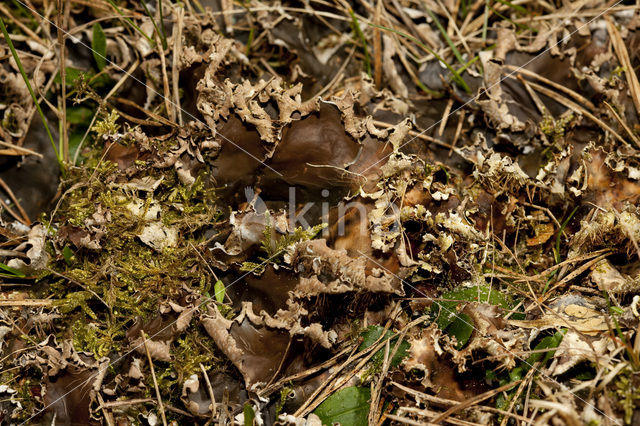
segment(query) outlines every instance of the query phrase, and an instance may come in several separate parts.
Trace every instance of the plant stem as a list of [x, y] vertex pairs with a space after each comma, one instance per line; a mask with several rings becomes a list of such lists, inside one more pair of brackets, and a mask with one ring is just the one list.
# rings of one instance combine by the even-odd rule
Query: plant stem
[[[168, 46], [167, 44], [166, 37], [164, 33], [164, 30], [161, 31], [156, 22], [156, 21], [151, 13], [148, 8], [145, 1], [143, 0], [141, 2], [145, 11], [149, 17], [150, 18], [155, 30], [161, 41], [163, 49], [166, 50]], [[160, 8], [160, 13], [162, 13], [161, 10]]]

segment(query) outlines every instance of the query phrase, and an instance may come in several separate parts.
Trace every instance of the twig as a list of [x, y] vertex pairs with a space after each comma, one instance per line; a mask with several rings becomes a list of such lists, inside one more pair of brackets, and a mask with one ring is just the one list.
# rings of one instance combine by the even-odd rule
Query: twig
[[211, 383], [207, 373], [202, 363], [198, 363], [201, 369], [206, 383], [210, 398], [211, 398], [211, 410], [212, 412], [211, 417], [212, 421], [216, 416], [217, 412], [217, 406], [216, 402], [215, 397]]
[[25, 222], [29, 226], [32, 222], [28, 215], [21, 205], [19, 201], [11, 189], [1, 177], [0, 179], [0, 186], [9, 196], [22, 216]]
[[[528, 372], [516, 391], [512, 398], [507, 411], [510, 414], [514, 407], [520, 395], [524, 389], [528, 382], [530, 382], [534, 372], [536, 372], [540, 363], [539, 361], [534, 363], [534, 364]], [[506, 426], [509, 419], [506, 415], [500, 424], [500, 426]]]
[[26, 306], [52, 306], [54, 301], [55, 300], [49, 299], [34, 299], [18, 300], [14, 300], [0, 299], [0, 307]]
[[174, 32], [173, 36], [174, 42], [174, 48], [172, 56], [172, 74], [173, 86], [174, 108], [175, 108], [174, 115], [174, 121], [177, 116], [178, 123], [181, 127], [183, 124], [183, 120], [179, 88], [179, 82], [178, 59], [181, 53], [182, 47], [182, 30], [184, 15], [184, 9], [181, 7], [177, 7], [177, 21], [174, 27]]
[[606, 16], [605, 19], [608, 31], [611, 37], [611, 41], [613, 45], [621, 64], [625, 69], [625, 75], [626, 75], [629, 88], [637, 114], [640, 115], [640, 84], [631, 61], [626, 47], [618, 30], [614, 24], [610, 16]]
[[19, 146], [12, 143], [7, 142], [0, 140], [0, 145], [5, 146], [11, 149], [18, 151], [17, 155], [34, 155], [40, 158], [44, 158], [45, 157], [41, 154], [30, 149]]
[[464, 121], [465, 115], [466, 115], [465, 110], [460, 110], [459, 115], [459, 117], [454, 137], [452, 141], [450, 151], [449, 149], [448, 157], [450, 158], [452, 155], [457, 142], [460, 136]]
[[517, 74], [518, 79], [525, 88], [527, 92], [533, 101], [541, 115], [544, 116], [548, 114], [548, 111], [546, 107], [539, 97], [524, 78], [523, 78], [521, 74]]
[[61, 140], [60, 153], [62, 160], [68, 163], [69, 161], [69, 154], [67, 120], [66, 93], [66, 31], [64, 31], [65, 25], [65, 12], [67, 3], [62, 0], [58, 0], [57, 5], [57, 26], [63, 31], [57, 31], [58, 46], [59, 52], [59, 71], [61, 79], [61, 99], [59, 99], [61, 109], [59, 119], [62, 123], [59, 137]]
[[[373, 32], [374, 65], [374, 81], [376, 89], [381, 90], [382, 72], [382, 37], [380, 29], [376, 27]], [[374, 21], [377, 25], [381, 25], [381, 15], [382, 1], [378, 0], [375, 9], [374, 17]]]
[[576, 101], [583, 105], [587, 106], [591, 111], [596, 111], [596, 108], [593, 103], [581, 95], [565, 86], [544, 77], [527, 69], [508, 64], [505, 64], [504, 67], [512, 71], [517, 71], [517, 73], [532, 78], [536, 79], [543, 83], [552, 87], [566, 94], [571, 97]]
[[627, 142], [618, 133], [605, 123], [590, 112], [581, 106], [549, 89], [537, 84], [530, 82], [529, 84], [537, 91], [549, 97], [568, 108], [577, 113], [585, 116], [611, 134], [617, 139], [623, 143]]
[[143, 330], [140, 330], [141, 337], [142, 337], [145, 350], [148, 360], [156, 393], [157, 401], [163, 423], [164, 426], [167, 426], [167, 422], [163, 404], [156, 377], [154, 367], [153, 361], [148, 347], [147, 342], [146, 336]]
[[474, 404], [478, 403], [495, 395], [501, 392], [508, 390], [523, 381], [521, 379], [516, 381], [512, 382], [471, 398], [457, 405], [452, 407], [442, 414], [434, 419], [433, 423], [438, 423], [455, 413]]
[[614, 117], [627, 133], [633, 141], [637, 148], [640, 148], [640, 139], [633, 132], [610, 104], [605, 101], [604, 102], [604, 103], [608, 108], [613, 115]]
[[10, 206], [6, 204], [2, 198], [0, 196], [0, 207], [4, 208], [12, 217], [21, 223], [27, 226], [31, 225], [30, 224], [25, 222], [25, 220], [13, 210]]
[[446, 127], [452, 106], [453, 106], [454, 100], [453, 98], [450, 98], [447, 103], [445, 108], [443, 112], [442, 118], [440, 121], [440, 125], [438, 131], [438, 137], [442, 137], [443, 134]]

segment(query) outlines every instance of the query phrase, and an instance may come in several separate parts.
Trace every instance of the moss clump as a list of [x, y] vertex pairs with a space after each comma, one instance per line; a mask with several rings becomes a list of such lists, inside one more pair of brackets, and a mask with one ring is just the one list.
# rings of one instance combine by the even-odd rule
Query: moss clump
[[106, 116], [104, 120], [97, 121], [92, 130], [97, 133], [99, 139], [103, 137], [101, 136], [118, 133], [120, 126], [116, 123], [119, 117], [118, 113], [113, 109], [110, 114]]
[[634, 412], [640, 401], [640, 378], [637, 372], [633, 372], [630, 368], [625, 368], [618, 376], [615, 382], [614, 400], [617, 400], [625, 414], [624, 416], [625, 424], [631, 424]]
[[[90, 352], [97, 358], [120, 355], [130, 347], [130, 340], [125, 333], [137, 322], [147, 323], [158, 316], [160, 304], [169, 301], [177, 302], [184, 293], [185, 286], [199, 294], [206, 295], [213, 286], [212, 277], [196, 248], [205, 240], [204, 231], [216, 223], [220, 216], [206, 167], [198, 173], [193, 184], [187, 185], [181, 182], [174, 168], [153, 167], [154, 162], [139, 160], [126, 170], [119, 169], [118, 165], [106, 160], [102, 147], [92, 147], [84, 166], [71, 169], [67, 184], [70, 189], [66, 192], [54, 217], [49, 221], [51, 230], [55, 233], [50, 249], [52, 261], [50, 268], [56, 273], [54, 281], [52, 275], [34, 290], [34, 296], [53, 298], [62, 316], [55, 324], [55, 334], [59, 341], [70, 339], [77, 351]], [[207, 369], [218, 368], [223, 362], [214, 343], [202, 329], [191, 325], [171, 342], [171, 362], [157, 362], [156, 369], [160, 387], [167, 400], [178, 404], [181, 386], [186, 378], [201, 371], [201, 364]], [[142, 241], [142, 231], [151, 225], [170, 230], [178, 237], [170, 243], [158, 246]], [[112, 135], [119, 130], [116, 114], [112, 113], [93, 129], [100, 135]], [[134, 180], [160, 182], [156, 188], [137, 188], [128, 184]], [[176, 141], [162, 141], [161, 149], [168, 150], [175, 147]]]
[[563, 116], [556, 120], [554, 117], [546, 113], [539, 125], [541, 132], [550, 138], [553, 143], [556, 144], [561, 141], [564, 137], [567, 126], [573, 118], [573, 115], [571, 114]]

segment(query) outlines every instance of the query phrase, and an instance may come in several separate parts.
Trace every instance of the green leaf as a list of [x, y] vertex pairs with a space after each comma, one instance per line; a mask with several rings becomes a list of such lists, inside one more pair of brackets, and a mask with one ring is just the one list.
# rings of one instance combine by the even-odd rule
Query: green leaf
[[466, 314], [460, 313], [449, 325], [445, 330], [446, 333], [450, 335], [455, 337], [458, 343], [456, 348], [460, 349], [467, 343], [473, 332], [474, 328], [473, 324], [473, 320]]
[[[499, 306], [507, 310], [511, 309], [517, 305], [517, 302], [512, 301], [508, 296], [486, 285], [467, 287], [444, 293], [440, 297], [442, 300], [435, 301], [431, 307], [431, 312], [438, 317], [436, 322], [440, 329], [445, 331], [449, 334], [455, 336], [459, 343], [459, 349], [468, 341], [473, 331], [474, 325], [472, 320], [468, 315], [458, 312], [457, 306], [465, 302], [479, 302]], [[514, 318], [519, 317], [519, 314], [514, 314]]]
[[[363, 341], [359, 347], [359, 352], [373, 345], [382, 335], [384, 328], [377, 325], [371, 325], [361, 335]], [[391, 366], [394, 367], [398, 366], [401, 362], [403, 358], [407, 356], [410, 346], [409, 342], [402, 341], [399, 346], [397, 351], [391, 362]], [[370, 360], [374, 363], [381, 363], [384, 359], [385, 349], [381, 348]], [[391, 331], [387, 331], [383, 340], [384, 341], [388, 340], [393, 334]], [[390, 352], [392, 351], [397, 341], [397, 337], [390, 342]]]
[[[67, 86], [74, 86], [75, 82], [82, 74], [88, 74], [83, 71], [72, 67], [66, 67], [65, 72], [65, 80]], [[54, 80], [55, 83], [60, 84], [61, 82], [60, 72], [58, 72], [55, 77]]]
[[214, 286], [214, 294], [216, 299], [219, 303], [223, 303], [225, 295], [226, 290], [222, 280], [217, 280]]
[[[562, 330], [557, 332], [553, 335], [542, 338], [540, 342], [535, 346], [534, 351], [557, 348], [561, 342], [567, 330]], [[528, 370], [534, 363], [538, 361], [542, 358], [541, 362], [543, 366], [552, 358], [555, 353], [555, 350], [552, 350], [544, 352], [535, 352], [528, 357], [525, 367]]]
[[82, 124], [88, 127], [94, 114], [94, 110], [92, 109], [80, 106], [74, 107], [67, 107], [67, 123], [79, 125]]
[[243, 408], [244, 420], [244, 425], [247, 426], [253, 426], [255, 417], [255, 413], [253, 408], [252, 407], [249, 403], [245, 403]]
[[0, 262], [0, 270], [4, 270], [10, 274], [0, 274], [0, 276], [8, 278], [24, 278], [25, 274], [15, 269], [10, 267], [4, 263]]
[[93, 55], [97, 66], [99, 70], [103, 70], [106, 65], [106, 46], [107, 48], [106, 37], [104, 31], [99, 23], [95, 23], [93, 26], [93, 34], [92, 45]]
[[505, 309], [510, 309], [512, 304], [508, 298], [502, 293], [485, 285], [480, 286], [475, 286], [452, 291], [442, 294], [440, 298], [445, 300], [436, 301], [431, 308], [433, 313], [438, 315], [437, 325], [443, 330], [447, 328], [459, 315], [456, 308], [461, 302], [473, 302], [488, 303], [493, 305], [497, 305]]
[[358, 387], [348, 387], [337, 392], [328, 397], [314, 412], [321, 420], [323, 425], [331, 425], [337, 423], [344, 425], [357, 426], [366, 426], [368, 421], [368, 417], [370, 405], [371, 393], [370, 388]]
[[70, 247], [67, 245], [65, 245], [62, 251], [63, 257], [65, 261], [68, 265], [71, 265], [72, 263], [73, 258], [74, 254]]

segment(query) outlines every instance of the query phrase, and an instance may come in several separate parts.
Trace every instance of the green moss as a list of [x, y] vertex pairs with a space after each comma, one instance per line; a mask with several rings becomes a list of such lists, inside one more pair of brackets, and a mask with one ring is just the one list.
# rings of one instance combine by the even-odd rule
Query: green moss
[[[206, 170], [199, 174], [192, 185], [183, 185], [173, 168], [159, 169], [144, 161], [136, 162], [134, 171], [122, 172], [115, 163], [104, 160], [102, 147], [94, 146], [83, 167], [73, 169], [70, 173], [68, 186], [76, 188], [65, 195], [54, 219], [58, 229], [64, 225], [71, 225], [100, 244], [100, 249], [94, 250], [75, 247], [67, 240], [60, 241], [60, 246], [51, 250], [53, 260], [52, 269], [70, 279], [52, 282], [40, 289], [40, 297], [52, 297], [60, 301], [56, 304], [63, 316], [58, 326], [58, 338], [68, 338], [72, 335], [74, 347], [80, 351], [92, 352], [97, 358], [118, 352], [126, 345], [125, 334], [137, 318], [146, 321], [158, 315], [158, 304], [167, 300], [175, 300], [184, 284], [205, 294], [212, 285], [210, 274], [193, 248], [203, 239], [202, 230], [219, 219], [220, 215], [215, 204], [215, 193], [208, 183]], [[144, 244], [138, 236], [143, 227], [157, 218], [145, 218], [145, 214], [152, 208], [159, 208], [159, 217], [163, 226], [177, 229], [179, 237], [176, 246], [156, 250]], [[175, 377], [166, 375], [165, 380], [172, 381], [194, 372], [199, 363], [212, 359], [211, 353], [187, 355], [194, 346], [190, 336], [176, 342], [176, 362], [165, 368], [174, 369]], [[147, 177], [154, 179], [164, 178], [161, 185], [152, 193], [127, 189], [120, 182]], [[112, 113], [93, 129], [101, 135], [118, 131], [117, 114]], [[73, 256], [63, 255], [63, 246], [71, 247]], [[164, 142], [167, 149], [176, 142]], [[199, 336], [198, 341], [204, 341], [209, 337]]]
[[549, 137], [554, 144], [558, 142], [563, 138], [565, 134], [565, 130], [570, 121], [573, 119], [573, 115], [571, 114], [562, 117], [556, 120], [554, 117], [546, 113], [539, 125], [541, 132]]
[[618, 375], [615, 382], [614, 399], [617, 400], [625, 414], [625, 424], [631, 424], [634, 411], [640, 402], [640, 378], [637, 373], [632, 371], [630, 368], [626, 368]]
[[120, 127], [116, 122], [119, 117], [118, 113], [113, 109], [110, 114], [106, 116], [103, 120], [97, 121], [92, 129], [92, 130], [97, 133], [99, 139], [103, 137], [101, 136], [117, 133]]

